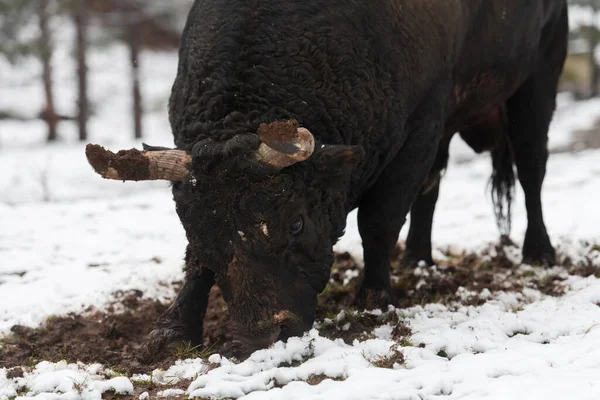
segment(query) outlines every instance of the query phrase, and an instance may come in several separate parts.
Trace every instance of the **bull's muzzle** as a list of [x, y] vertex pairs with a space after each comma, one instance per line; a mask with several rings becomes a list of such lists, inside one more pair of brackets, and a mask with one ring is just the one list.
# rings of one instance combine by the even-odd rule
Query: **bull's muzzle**
[[254, 329], [246, 330], [240, 327], [236, 329], [238, 338], [247, 345], [254, 349], [265, 348], [280, 340], [284, 341], [293, 336], [300, 335], [303, 333], [301, 325], [300, 318], [293, 313], [287, 310], [283, 310], [273, 315], [271, 321], [262, 321], [258, 323]]

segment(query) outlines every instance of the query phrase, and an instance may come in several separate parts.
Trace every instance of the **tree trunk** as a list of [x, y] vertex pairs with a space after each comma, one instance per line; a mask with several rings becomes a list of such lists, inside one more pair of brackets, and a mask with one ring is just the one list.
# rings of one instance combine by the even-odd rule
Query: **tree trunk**
[[52, 75], [52, 67], [51, 63], [52, 55], [52, 38], [48, 24], [49, 20], [48, 0], [40, 0], [39, 15], [39, 21], [41, 34], [40, 47], [40, 57], [43, 69], [42, 75], [46, 104], [42, 116], [48, 125], [48, 132], [47, 141], [53, 141], [57, 140], [57, 130], [58, 118], [55, 111]]
[[89, 116], [89, 112], [87, 68], [87, 39], [88, 13], [87, 0], [76, 0], [74, 15], [74, 19], [76, 27], [76, 49], [78, 84], [79, 97], [78, 102], [78, 113], [79, 141], [86, 141], [88, 136], [87, 129], [87, 123]]
[[595, 97], [599, 95], [600, 91], [600, 67], [597, 62], [595, 57], [595, 53], [597, 48], [600, 43], [600, 31], [594, 27], [590, 27], [589, 33], [590, 55], [591, 80], [590, 85], [590, 96]]
[[141, 42], [139, 35], [139, 29], [137, 29], [136, 25], [132, 25], [129, 29], [128, 42], [130, 49], [131, 75], [132, 81], [133, 108], [134, 128], [135, 138], [137, 139], [142, 138], [142, 102], [140, 84], [140, 78], [139, 57]]
[[[600, 93], [600, 66], [597, 61], [595, 57], [596, 50], [600, 44], [600, 30], [597, 26], [593, 25], [590, 28], [590, 34], [589, 41], [590, 45], [591, 77], [591, 87], [590, 93], [592, 97], [597, 97]], [[593, 0], [591, 4], [594, 15], [597, 15], [600, 10], [600, 0]]]

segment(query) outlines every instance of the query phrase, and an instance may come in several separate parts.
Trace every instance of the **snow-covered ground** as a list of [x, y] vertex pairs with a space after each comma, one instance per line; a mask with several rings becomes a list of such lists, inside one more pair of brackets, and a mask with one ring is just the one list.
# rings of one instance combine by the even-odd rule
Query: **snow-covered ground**
[[[258, 352], [239, 365], [213, 354], [209, 360], [182, 360], [166, 371], [153, 371], [152, 380], [171, 383], [175, 377], [193, 379], [185, 394], [199, 397], [265, 399], [600, 399], [600, 278], [568, 277], [566, 295], [554, 298], [529, 289], [521, 293], [499, 292], [482, 306], [449, 307], [435, 303], [396, 311], [413, 332], [411, 342], [425, 347], [400, 347], [407, 361], [390, 369], [374, 367], [374, 362], [392, 353], [391, 326], [378, 327], [375, 339], [347, 344], [320, 336], [318, 330]], [[117, 290], [141, 289], [145, 296], [167, 299], [174, 295], [168, 283], [180, 279], [185, 237], [174, 210], [169, 188], [164, 183], [123, 183], [101, 180], [86, 163], [83, 144], [75, 143], [75, 127], [67, 122], [61, 124], [62, 143], [47, 146], [43, 142], [45, 127], [39, 122], [0, 121], [0, 338], [15, 324], [38, 326], [46, 317], [106, 304]], [[551, 240], [576, 261], [586, 243], [600, 243], [600, 149], [551, 155], [543, 195], [544, 212]], [[452, 161], [443, 181], [432, 237], [437, 248], [478, 250], [497, 240], [498, 235], [486, 186], [491, 171], [488, 156], [477, 156], [457, 139], [451, 148]], [[130, 394], [139, 377], [106, 379], [103, 366], [42, 362], [19, 378], [7, 378], [7, 369], [0, 369], [0, 400], [22, 395], [51, 399], [98, 399], [107, 389]], [[91, 82], [96, 113], [90, 124], [90, 139], [114, 149], [141, 145], [128, 138], [131, 134], [127, 84], [119, 77], [128, 70], [125, 48], [113, 47], [94, 54]], [[149, 144], [171, 145], [165, 107], [176, 64], [175, 54], [146, 54], [143, 65], [147, 113], [144, 122]], [[0, 109], [40, 110], [42, 89], [31, 78], [36, 71], [35, 65], [19, 69], [0, 64]], [[550, 148], [560, 150], [570, 145], [573, 131], [592, 127], [600, 117], [600, 100], [574, 103], [563, 95], [551, 130]], [[65, 60], [59, 76], [59, 110], [72, 114], [74, 80]], [[362, 258], [362, 251], [354, 212], [349, 217], [347, 232], [335, 248]], [[520, 244], [527, 222], [520, 188], [514, 209], [513, 239]], [[302, 381], [320, 373], [332, 377], [314, 386]], [[299, 366], [278, 365], [303, 360]], [[62, 57], [68, 57], [68, 49], [62, 49]], [[600, 269], [600, 253], [595, 264]]]
[[[238, 365], [216, 355], [210, 357], [211, 366], [198, 360], [183, 360], [166, 371], [155, 371], [153, 380], [157, 383], [173, 382], [181, 378], [194, 379], [185, 393], [202, 398], [295, 399], [545, 399], [598, 399], [600, 395], [600, 326], [596, 326], [600, 318], [600, 280], [593, 278], [570, 280], [570, 293], [561, 298], [540, 297], [539, 293], [506, 294], [479, 307], [466, 307], [451, 311], [441, 304], [396, 311], [412, 326], [414, 343], [424, 343], [426, 347], [399, 347], [406, 359], [403, 365], [394, 365], [392, 369], [376, 368], [372, 363], [391, 354], [396, 343], [390, 340], [391, 327], [384, 326], [376, 330], [377, 338], [347, 345], [340, 339], [334, 341], [320, 336], [316, 329], [301, 338], [290, 338], [286, 344], [279, 342], [267, 350], [258, 351]], [[0, 370], [0, 398], [16, 396], [18, 390], [27, 385], [29, 395], [40, 393], [56, 393], [42, 398], [99, 398], [100, 393], [113, 388], [122, 393], [131, 393], [136, 380], [148, 380], [149, 376], [120, 377], [106, 380], [102, 366], [43, 362], [22, 378], [6, 379], [4, 370]], [[331, 377], [314, 386], [303, 382], [311, 376], [322, 374]], [[305, 361], [297, 367], [278, 367], [294, 361]]]

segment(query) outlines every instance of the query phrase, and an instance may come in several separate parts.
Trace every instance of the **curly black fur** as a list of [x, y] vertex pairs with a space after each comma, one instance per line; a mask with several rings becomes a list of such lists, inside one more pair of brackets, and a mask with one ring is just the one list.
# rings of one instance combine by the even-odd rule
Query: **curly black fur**
[[[189, 280], [198, 275], [198, 270], [209, 269], [223, 291], [232, 316], [232, 326], [242, 335], [271, 339], [281, 328], [298, 335], [313, 322], [317, 295], [326, 285], [333, 255], [332, 246], [343, 233], [347, 214], [354, 208], [367, 209], [360, 233], [372, 231], [367, 266], [369, 290], [389, 290], [389, 256], [406, 214], [434, 160], [437, 147], [444, 130], [454, 132], [472, 124], [492, 108], [504, 102], [537, 68], [540, 32], [564, 16], [564, 4], [558, 1], [478, 0], [343, 0], [196, 0], [182, 38], [179, 67], [168, 109], [176, 146], [193, 152], [190, 180], [173, 184], [174, 199], [196, 261], [187, 271]], [[316, 140], [316, 153], [307, 160], [280, 171], [257, 161], [254, 154], [261, 143], [256, 133], [259, 124], [293, 119], [312, 132]], [[493, 179], [497, 198], [507, 198], [509, 180], [503, 154], [497, 154], [497, 176]], [[273, 314], [283, 310], [294, 315], [286, 321], [273, 321]], [[304, 229], [292, 234], [289, 230], [301, 218]], [[196, 290], [191, 289], [177, 301], [184, 304]], [[191, 312], [179, 317], [188, 321], [198, 317]]]

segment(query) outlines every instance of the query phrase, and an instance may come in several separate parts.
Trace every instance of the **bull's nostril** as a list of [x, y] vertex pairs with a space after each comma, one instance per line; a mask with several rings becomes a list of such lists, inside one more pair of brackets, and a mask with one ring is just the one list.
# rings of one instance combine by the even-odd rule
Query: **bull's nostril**
[[291, 336], [289, 328], [285, 325], [280, 325], [280, 331], [277, 340], [285, 341]]
[[271, 334], [267, 339], [268, 343], [266, 343], [265, 347], [270, 345], [280, 340], [281, 333], [281, 329], [279, 327], [275, 327], [275, 328]]
[[299, 335], [300, 320], [298, 316], [288, 310], [282, 310], [273, 316], [273, 321], [276, 326], [278, 326], [279, 332], [277, 340], [286, 341], [289, 337]]

